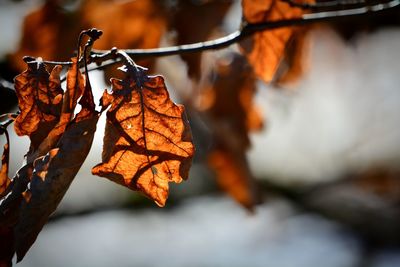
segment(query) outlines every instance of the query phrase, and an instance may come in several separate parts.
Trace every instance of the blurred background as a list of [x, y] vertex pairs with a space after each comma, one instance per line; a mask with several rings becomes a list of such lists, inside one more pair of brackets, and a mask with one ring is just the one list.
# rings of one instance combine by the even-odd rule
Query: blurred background
[[[138, 61], [148, 67], [151, 74], [162, 74], [166, 79], [171, 96], [177, 103], [186, 103], [197, 151], [189, 179], [181, 184], [172, 186], [167, 206], [161, 209], [140, 195], [102, 178], [91, 175], [91, 168], [101, 161], [102, 140], [105, 118], [100, 120], [91, 152], [59, 207], [19, 266], [218, 266], [307, 267], [311, 266], [354, 267], [362, 266], [381, 267], [400, 266], [400, 26], [399, 9], [381, 16], [314, 26], [303, 33], [307, 41], [303, 53], [305, 68], [297, 80], [284, 83], [255, 80], [250, 103], [257, 110], [248, 112], [256, 125], [241, 135], [244, 144], [229, 154], [244, 167], [237, 170], [216, 164], [219, 158], [214, 154], [224, 141], [237, 134], [236, 127], [223, 128], [230, 116], [221, 116], [210, 102], [209, 90], [213, 83], [227, 86], [225, 103], [219, 99], [218, 105], [229, 106], [231, 85], [221, 77], [222, 69], [244, 64], [236, 60], [239, 49], [236, 44], [225, 50], [204, 52], [201, 56], [172, 56]], [[73, 53], [77, 37], [81, 29], [96, 27], [105, 31], [96, 48], [148, 48], [201, 41], [222, 36], [239, 28], [242, 17], [240, 1], [159, 1], [155, 0], [117, 1], [72, 0], [62, 1], [14, 1], [0, 0], [0, 43], [1, 113], [17, 111], [15, 94], [7, 89], [14, 76], [24, 70], [23, 55], [40, 56], [48, 60], [67, 60]], [[29, 139], [11, 134], [11, 177], [20, 166], [29, 146]], [[96, 98], [100, 97], [109, 77], [119, 75], [114, 70], [90, 72], [90, 77]], [[246, 64], [242, 66], [237, 75], [227, 76], [228, 82], [238, 83], [237, 77], [249, 71]], [[245, 180], [238, 189], [226, 186], [228, 178]]]

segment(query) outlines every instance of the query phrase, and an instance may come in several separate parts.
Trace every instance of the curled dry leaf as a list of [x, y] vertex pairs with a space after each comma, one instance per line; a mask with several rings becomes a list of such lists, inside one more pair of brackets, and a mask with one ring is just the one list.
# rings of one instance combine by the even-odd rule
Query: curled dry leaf
[[89, 114], [86, 110], [82, 110], [68, 126], [55, 148], [51, 149], [46, 155], [37, 159], [34, 163], [34, 169], [31, 180], [29, 189], [25, 192], [19, 208], [19, 219], [14, 229], [15, 241], [15, 246], [17, 257], [17, 262], [21, 260], [34, 242], [50, 215], [54, 212], [83, 163], [91, 147], [97, 123], [99, 117], [99, 113], [93, 110]]
[[103, 163], [99, 164], [92, 169], [92, 173], [106, 178], [135, 190], [139, 190], [152, 199], [160, 206], [164, 206], [168, 195], [169, 188], [168, 183], [173, 182], [178, 183], [187, 178], [194, 151], [190, 128], [182, 105], [176, 105], [170, 99], [162, 77], [156, 76], [132, 77], [129, 72], [127, 77], [123, 80], [112, 79], [112, 94], [104, 93], [102, 101], [105, 106], [112, 104], [107, 113], [107, 118], [102, 159]]
[[77, 58], [72, 58], [73, 65], [69, 69], [67, 75], [67, 89], [62, 99], [62, 103], [61, 112], [58, 122], [54, 126], [47, 134], [45, 139], [41, 143], [37, 150], [32, 153], [28, 154], [27, 161], [32, 162], [37, 158], [46, 154], [49, 150], [53, 148], [65, 131], [66, 127], [73, 117], [77, 101], [82, 95], [85, 89], [85, 77], [80, 71], [77, 65]]
[[35, 60], [27, 63], [29, 68], [15, 78], [15, 89], [18, 99], [18, 104], [20, 113], [15, 120], [14, 125], [15, 132], [20, 136], [25, 135], [30, 136], [32, 149], [36, 149], [43, 140], [58, 121], [61, 110], [63, 91], [61, 88], [59, 75], [62, 68], [61, 66], [55, 66], [50, 75], [47, 71], [43, 62]]
[[218, 185], [239, 203], [249, 210], [252, 211], [255, 205], [259, 203], [260, 201], [259, 193], [253, 177], [249, 169], [247, 161], [244, 153], [240, 154], [235, 154], [228, 149], [222, 147], [213, 149], [209, 154], [207, 158], [207, 161], [210, 167], [215, 171]]
[[[305, 33], [304, 28], [288, 27], [277, 29], [254, 33], [256, 34], [240, 43], [244, 53], [247, 57], [257, 75], [266, 82], [277, 81], [288, 72], [288, 76], [281, 79], [282, 82], [295, 80], [302, 72], [301, 64], [298, 64], [302, 55], [303, 41], [298, 41], [295, 39], [303, 39]], [[256, 23], [281, 20], [284, 19], [299, 18], [304, 12], [302, 9], [294, 7], [280, 0], [268, 0], [264, 1], [252, 0], [242, 0], [243, 14], [245, 20], [250, 23]], [[314, 0], [307, 0], [306, 3], [314, 3]], [[281, 64], [286, 60], [287, 66]], [[293, 65], [294, 69], [290, 69]]]
[[[46, 71], [43, 63], [35, 61], [28, 63], [29, 69], [17, 77], [16, 81], [21, 112], [16, 128], [31, 136], [36, 134], [44, 137], [33, 140], [41, 141], [39, 145], [31, 143], [31, 148], [27, 155], [26, 164], [17, 173], [9, 187], [9, 193], [1, 199], [0, 212], [0, 221], [1, 229], [8, 238], [3, 240], [12, 248], [11, 254], [7, 253], [7, 260], [11, 260], [13, 253], [17, 252], [17, 261], [21, 260], [36, 238], [51, 213], [55, 210], [84, 161], [90, 149], [99, 115], [95, 108], [91, 94], [87, 93], [82, 96], [85, 86], [84, 76], [79, 71], [76, 58], [72, 58], [73, 63], [67, 74], [67, 88], [65, 94], [60, 87], [59, 71], [62, 67], [56, 67], [50, 76]], [[82, 109], [72, 121], [77, 101], [82, 95], [81, 103], [85, 103]], [[41, 126], [50, 117], [53, 129], [48, 129]], [[32, 127], [33, 122], [39, 126]]]
[[228, 63], [223, 61], [218, 63], [215, 75], [215, 80], [210, 81], [210, 87], [205, 90], [207, 92], [205, 102], [207, 106], [203, 107], [208, 119], [209, 124], [214, 136], [215, 147], [210, 152], [208, 156], [208, 164], [216, 173], [218, 184], [237, 201], [248, 209], [252, 209], [254, 205], [260, 202], [254, 179], [248, 167], [245, 154], [250, 144], [248, 132], [261, 129], [263, 125], [261, 116], [257, 108], [253, 103], [253, 99], [256, 89], [256, 80], [246, 59], [237, 54], [232, 54], [232, 61]]

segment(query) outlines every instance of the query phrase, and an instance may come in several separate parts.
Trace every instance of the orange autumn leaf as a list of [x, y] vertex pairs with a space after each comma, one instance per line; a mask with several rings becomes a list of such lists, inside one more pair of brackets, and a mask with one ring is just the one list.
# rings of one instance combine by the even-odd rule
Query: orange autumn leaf
[[259, 130], [262, 126], [262, 118], [253, 102], [253, 98], [256, 88], [256, 80], [246, 59], [237, 54], [232, 54], [233, 59], [229, 64], [219, 63], [215, 75], [215, 80], [211, 80], [211, 87], [206, 89], [207, 95], [205, 101], [207, 106], [202, 107], [206, 115], [215, 140], [215, 148], [211, 150], [207, 158], [209, 166], [215, 171], [218, 184], [225, 191], [230, 195], [238, 202], [250, 210], [259, 202], [259, 198], [254, 179], [249, 170], [245, 155], [250, 143], [248, 135], [249, 131]]
[[22, 26], [22, 34], [18, 50], [10, 56], [14, 69], [22, 71], [25, 66], [21, 60], [25, 56], [41, 57], [47, 60], [53, 60], [66, 61], [70, 58], [71, 54], [70, 48], [75, 46], [76, 41], [75, 36], [77, 36], [82, 28], [78, 22], [80, 14], [75, 12], [71, 12], [61, 6], [61, 1], [42, 1], [43, 5], [34, 10], [25, 17]]
[[201, 101], [203, 106], [200, 107], [215, 124], [214, 131], [219, 136], [234, 150], [241, 151], [247, 149], [249, 145], [248, 131], [260, 130], [263, 126], [262, 117], [257, 107], [254, 103], [253, 98], [256, 92], [256, 78], [252, 72], [251, 68], [246, 59], [237, 54], [231, 54], [232, 58], [226, 62], [223, 60], [217, 63], [217, 68], [210, 81], [208, 86], [202, 90], [206, 93], [202, 97]]
[[[56, 67], [51, 74], [46, 76], [45, 65], [40, 61], [33, 61], [28, 63], [29, 67], [37, 71], [24, 72], [15, 79], [20, 82], [17, 88], [21, 90], [19, 95], [21, 114], [25, 114], [24, 109], [28, 104], [33, 103], [29, 111], [36, 110], [42, 111], [53, 110], [45, 105], [57, 105], [57, 114], [52, 121], [53, 128], [49, 131], [39, 125], [32, 133], [46, 133], [45, 137], [36, 148], [31, 146], [26, 158], [26, 163], [17, 173], [7, 189], [8, 195], [2, 195], [0, 209], [0, 236], [11, 249], [0, 255], [0, 261], [9, 261], [16, 252], [18, 262], [22, 259], [33, 243], [49, 217], [55, 210], [84, 161], [91, 147], [98, 119], [100, 114], [96, 111], [90, 86], [85, 80], [85, 76], [80, 72], [76, 58], [72, 58], [72, 64], [68, 70], [66, 79], [67, 83], [65, 93], [53, 94], [53, 87], [61, 90], [59, 74], [61, 67]], [[74, 116], [78, 100], [82, 107], [79, 113]], [[33, 119], [22, 121], [26, 123], [31, 123]], [[29, 97], [33, 97], [32, 101]]]
[[244, 153], [240, 155], [235, 154], [224, 148], [218, 148], [211, 151], [207, 157], [207, 161], [210, 167], [215, 171], [218, 185], [239, 203], [249, 210], [252, 211], [255, 205], [260, 202], [259, 196], [254, 179], [249, 169]]
[[[16, 70], [22, 70], [24, 66], [20, 59], [26, 55], [43, 58], [49, 60], [67, 61], [71, 55], [71, 49], [76, 43], [75, 36], [78, 36], [82, 29], [95, 27], [103, 30], [104, 36], [95, 43], [95, 49], [109, 49], [113, 47], [124, 48], [155, 48], [159, 46], [159, 42], [167, 27], [167, 21], [163, 1], [155, 0], [129, 0], [125, 1], [111, 0], [83, 0], [78, 2], [76, 7], [71, 9], [65, 1], [48, 1], [26, 16], [23, 23], [22, 34], [18, 50], [9, 57]], [[154, 61], [150, 59], [147, 63]]]
[[298, 29], [298, 34], [297, 32], [296, 37], [291, 40], [286, 47], [285, 52], [284, 62], [279, 66], [275, 75], [276, 78], [274, 82], [278, 84], [287, 84], [296, 81], [304, 72], [307, 69], [308, 65], [307, 66], [309, 40], [305, 29]]
[[30, 136], [33, 148], [36, 148], [45, 137], [51, 129], [57, 122], [60, 114], [63, 91], [60, 84], [60, 78], [61, 66], [55, 66], [50, 75], [47, 71], [43, 62], [35, 60], [27, 63], [29, 68], [15, 78], [15, 89], [18, 100], [18, 104], [20, 113], [15, 120], [14, 125], [15, 132], [20, 136], [25, 135]]
[[[80, 23], [81, 27], [86, 28], [90, 28], [94, 27], [102, 30], [103, 34], [101, 38], [95, 42], [94, 48], [99, 49], [108, 49], [115, 47], [122, 49], [140, 49], [155, 48], [159, 47], [160, 41], [167, 28], [167, 17], [163, 1], [155, 0], [131, 0], [125, 1], [111, 0], [83, 0], [79, 11], [82, 15]], [[105, 74], [107, 82], [110, 77], [123, 78], [114, 66], [113, 68], [107, 68]], [[134, 59], [139, 64], [149, 68], [155, 63], [155, 58], [142, 60]], [[121, 66], [120, 63], [115, 66]]]
[[103, 34], [101, 38], [95, 42], [95, 47], [99, 49], [109, 49], [113, 47], [124, 48], [153, 48], [158, 47], [159, 42], [166, 28], [166, 21], [165, 12], [162, 7], [162, 3], [158, 0], [123, 1], [97, 0], [85, 0], [82, 4], [80, 11], [83, 15], [81, 24], [85, 28], [94, 27], [102, 30]]
[[34, 242], [49, 217], [56, 209], [82, 165], [86, 158], [91, 147], [96, 129], [96, 125], [100, 114], [93, 109], [82, 109], [68, 125], [56, 146], [50, 150], [47, 154], [35, 160], [29, 188], [23, 194], [23, 198], [19, 207], [19, 219], [15, 227], [15, 249], [17, 256], [17, 261], [21, 260]]
[[53, 148], [65, 131], [66, 128], [73, 117], [77, 101], [82, 95], [85, 89], [85, 82], [84, 75], [80, 71], [77, 64], [77, 60], [75, 57], [71, 59], [73, 63], [68, 70], [67, 75], [67, 87], [66, 91], [63, 96], [62, 101], [61, 113], [58, 122], [54, 126], [48, 133], [45, 139], [41, 142], [39, 147], [32, 155], [28, 155], [28, 163], [30, 158], [34, 159], [45, 154], [51, 149]]
[[[18, 170], [10, 185], [10, 193], [2, 199], [1, 212], [6, 213], [21, 200], [21, 193], [23, 193], [31, 179], [34, 168], [33, 164], [36, 159], [44, 155], [54, 148], [63, 134], [73, 116], [77, 100], [81, 96], [85, 86], [83, 76], [78, 69], [76, 59], [74, 58], [71, 60], [74, 62], [68, 71], [67, 76], [67, 92], [63, 94], [58, 94], [51, 100], [52, 94], [41, 92], [45, 100], [51, 102], [51, 106], [55, 103], [61, 107], [57, 107], [58, 112], [62, 112], [51, 123], [52, 128], [48, 127], [38, 126], [31, 136], [36, 135], [36, 138], [31, 138], [31, 142], [30, 149], [26, 156], [26, 164]], [[31, 95], [23, 91], [23, 88], [28, 88], [33, 92], [38, 91], [46, 82], [35, 82], [31, 83], [31, 88], [23, 85], [29, 82], [25, 82], [25, 72], [16, 77], [16, 81], [21, 81], [22, 86], [16, 85], [17, 91], [19, 86], [24, 93], [16, 93], [21, 100], [19, 102], [24, 104], [20, 106], [21, 114], [23, 114], [23, 110], [26, 106], [25, 102]], [[52, 88], [52, 83], [58, 86], [60, 81], [59, 76], [60, 67], [56, 67], [53, 71], [49, 78], [49, 87]], [[28, 64], [30, 66], [39, 66], [45, 70], [44, 64], [39, 61], [33, 61]], [[37, 103], [40, 101], [31, 100], [27, 103]], [[40, 103], [39, 108], [45, 105]], [[42, 77], [43, 73], [41, 73], [38, 77]]]
[[[286, 27], [256, 33], [250, 38], [241, 42], [241, 46], [250, 63], [251, 63], [256, 74], [266, 82], [270, 82], [274, 80], [279, 80], [283, 76], [287, 76], [281, 79], [282, 82], [295, 80], [302, 72], [302, 68], [295, 57], [300, 56], [303, 48], [303, 41], [296, 41], [296, 39], [302, 39], [304, 35], [304, 29], [293, 27]], [[300, 18], [304, 12], [301, 8], [291, 7], [289, 4], [279, 0], [268, 0], [264, 1], [254, 0], [242, 0], [242, 4], [244, 19], [249, 23], [256, 23], [272, 21], [276, 21], [284, 19]], [[306, 3], [313, 3], [315, 0], [307, 0]], [[281, 64], [286, 60], [287, 67]], [[293, 65], [294, 69], [290, 69]]]
[[129, 74], [124, 80], [112, 79], [112, 94], [105, 92], [102, 99], [103, 106], [112, 105], [107, 113], [107, 121], [104, 140], [102, 162], [92, 169], [92, 173], [106, 178], [135, 190], [141, 191], [147, 196], [152, 199], [160, 206], [164, 206], [169, 192], [168, 182], [179, 183], [187, 178], [194, 151], [190, 128], [182, 105], [176, 105], [170, 99], [162, 77], [158, 76], [149, 77], [139, 73], [139, 77]]

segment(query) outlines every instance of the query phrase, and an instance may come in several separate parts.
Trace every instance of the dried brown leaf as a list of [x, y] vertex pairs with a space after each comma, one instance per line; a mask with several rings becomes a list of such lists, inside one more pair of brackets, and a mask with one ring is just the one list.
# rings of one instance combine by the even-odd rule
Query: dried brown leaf
[[[138, 49], [155, 48], [159, 47], [160, 40], [167, 28], [167, 17], [163, 2], [158, 0], [123, 1], [95, 0], [87, 0], [82, 2], [80, 12], [82, 15], [81, 22], [82, 28], [96, 28], [101, 29], [103, 33], [102, 38], [96, 41], [94, 48], [99, 49], [109, 49], [113, 47], [117, 47], [123, 49]], [[106, 69], [105, 75], [108, 81], [110, 77], [124, 78], [114, 67]], [[134, 59], [139, 64], [150, 68], [154, 63], [155, 59], [145, 59], [147, 60]]]
[[207, 158], [208, 164], [216, 173], [218, 184], [239, 203], [251, 210], [256, 204], [260, 202], [259, 196], [253, 176], [249, 170], [245, 155], [250, 143], [248, 135], [249, 131], [259, 130], [262, 126], [262, 119], [260, 114], [253, 102], [253, 98], [256, 88], [256, 80], [246, 59], [237, 54], [232, 54], [232, 61], [224, 62], [217, 64], [217, 69], [215, 75], [215, 79], [210, 81], [210, 87], [206, 89], [207, 93], [206, 102], [207, 106], [203, 108], [208, 119], [210, 127], [213, 133], [215, 141], [215, 148], [211, 150]]
[[119, 48], [153, 48], [158, 47], [159, 42], [166, 28], [166, 21], [165, 14], [160, 1], [156, 0], [126, 1], [109, 1], [87, 0], [82, 3], [81, 12], [83, 14], [82, 25], [87, 28], [95, 27], [103, 31], [102, 39], [96, 40], [95, 47], [99, 49], [109, 49], [115, 46]]
[[111, 103], [111, 107], [107, 113], [107, 121], [104, 139], [104, 145], [102, 159], [103, 163], [99, 164], [92, 169], [92, 173], [106, 178], [135, 190], [141, 191], [147, 196], [152, 199], [160, 206], [164, 206], [168, 195], [169, 188], [168, 183], [172, 182], [179, 183], [187, 178], [194, 150], [190, 128], [182, 105], [176, 105], [170, 100], [169, 95], [164, 83], [164, 79], [160, 76], [145, 77], [143, 84], [138, 84], [138, 80], [130, 75], [123, 80], [112, 79], [113, 94], [104, 93], [102, 102], [104, 106]]
[[76, 38], [79, 34], [82, 28], [79, 22], [81, 14], [78, 12], [71, 12], [61, 6], [61, 1], [44, 1], [44, 4], [26, 16], [23, 23], [22, 30], [22, 36], [18, 49], [10, 58], [15, 68], [21, 72], [24, 68], [24, 63], [20, 60], [26, 55], [45, 58], [47, 60], [68, 61], [71, 55], [70, 47], [75, 47]]
[[260, 196], [253, 177], [249, 169], [244, 153], [240, 155], [232, 153], [233, 152], [228, 149], [221, 147], [213, 150], [208, 154], [207, 161], [210, 167], [215, 171], [218, 185], [234, 199], [239, 203], [249, 210], [252, 211], [255, 205], [260, 202]]
[[217, 63], [216, 70], [209, 82], [209, 85], [203, 90], [207, 93], [202, 96], [202, 102], [206, 104], [201, 109], [205, 111], [215, 124], [214, 132], [221, 132], [216, 135], [225, 140], [234, 151], [243, 151], [248, 148], [249, 144], [248, 132], [252, 130], [260, 130], [263, 126], [262, 117], [257, 107], [253, 102], [253, 98], [256, 92], [256, 79], [251, 70], [251, 66], [247, 63], [246, 59], [237, 54], [231, 54], [232, 58], [226, 61], [224, 59]]
[[61, 88], [59, 75], [62, 68], [61, 66], [55, 66], [50, 75], [47, 71], [44, 63], [39, 61], [32, 61], [27, 64], [29, 68], [15, 78], [15, 88], [18, 99], [18, 104], [20, 112], [14, 123], [15, 132], [19, 135], [28, 135], [31, 140], [32, 149], [36, 149], [43, 140], [58, 121], [61, 109], [61, 102], [63, 91]]
[[[285, 27], [283, 28], [254, 33], [253, 37], [241, 42], [241, 46], [250, 63], [251, 63], [256, 74], [267, 83], [280, 78], [275, 76], [277, 71], [281, 64], [285, 59], [289, 50], [293, 58], [301, 53], [302, 47], [302, 41], [297, 42], [296, 39], [303, 38], [304, 30], [294, 27]], [[250, 23], [255, 23], [281, 20], [286, 19], [299, 18], [304, 12], [302, 9], [291, 6], [283, 1], [277, 0], [257, 1], [259, 0], [242, 0], [243, 14], [246, 21]], [[288, 58], [286, 70], [281, 71], [278, 75], [285, 75], [286, 72], [290, 72], [290, 81], [296, 79], [302, 72], [299, 64], [295, 65], [295, 69], [291, 70], [291, 63], [298, 63], [298, 59]], [[308, 0], [307, 3], [313, 3], [315, 0]]]
[[62, 101], [61, 114], [57, 123], [47, 134], [45, 139], [41, 143], [37, 150], [34, 151], [34, 153], [28, 154], [28, 162], [33, 162], [37, 158], [44, 155], [54, 147], [65, 131], [66, 128], [70, 122], [73, 117], [77, 101], [82, 95], [85, 89], [85, 80], [84, 76], [80, 71], [78, 67], [76, 58], [71, 58], [73, 63], [69, 69], [67, 75], [67, 90], [63, 97]]
[[47, 221], [49, 216], [54, 212], [83, 163], [91, 147], [99, 115], [95, 110], [91, 111], [89, 115], [84, 110], [80, 111], [84, 113], [83, 119], [79, 112], [77, 117], [69, 124], [56, 147], [52, 149], [44, 156], [37, 159], [34, 163], [34, 169], [29, 188], [24, 194], [24, 197], [19, 208], [19, 219], [14, 229], [15, 239], [15, 247], [18, 261], [22, 260], [26, 253], [34, 242], [42, 228]]

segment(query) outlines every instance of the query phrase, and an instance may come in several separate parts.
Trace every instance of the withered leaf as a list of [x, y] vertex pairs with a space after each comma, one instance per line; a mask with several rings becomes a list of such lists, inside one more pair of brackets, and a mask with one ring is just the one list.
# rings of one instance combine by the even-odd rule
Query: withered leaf
[[[101, 38], [95, 42], [94, 48], [99, 49], [109, 49], [112, 47], [131, 49], [142, 49], [159, 47], [160, 41], [167, 28], [167, 18], [164, 6], [164, 1], [154, 0], [144, 0], [136, 1], [130, 0], [126, 1], [104, 0], [84, 0], [80, 9], [81, 16], [81, 27], [86, 28], [90, 28], [94, 27], [102, 30], [103, 34]], [[117, 72], [115, 67], [106, 69], [105, 75], [108, 81], [110, 77], [123, 78], [118, 70]], [[155, 60], [151, 59], [142, 60], [136, 59], [139, 64], [150, 68], [154, 64]]]
[[70, 48], [75, 46], [76, 38], [83, 27], [78, 22], [81, 15], [79, 12], [71, 12], [61, 6], [61, 1], [42, 1], [43, 5], [34, 10], [25, 17], [22, 27], [22, 36], [18, 49], [10, 58], [14, 68], [20, 71], [25, 67], [21, 59], [25, 56], [41, 57], [49, 60], [68, 61], [71, 55]]
[[[178, 45], [187, 44], [204, 41], [208, 39], [213, 32], [220, 26], [233, 1], [229, 0], [193, 1], [179, 0], [176, 7], [177, 11], [173, 14], [171, 26], [177, 32], [177, 38], [176, 40]], [[195, 53], [193, 54], [182, 54], [181, 57], [188, 65], [188, 72], [189, 76], [198, 80], [201, 75], [201, 53]]]
[[[44, 79], [46, 73], [44, 64], [39, 61], [37, 69], [42, 68], [38, 75], [33, 77], [38, 77], [39, 82], [32, 82], [30, 86], [33, 95], [37, 91], [38, 99], [31, 100], [32, 106], [40, 112], [45, 105], [58, 105], [56, 115], [52, 121], [54, 127], [49, 131], [39, 126], [33, 132], [45, 133], [44, 139], [38, 147], [32, 147], [27, 155], [26, 163], [17, 173], [10, 185], [11, 191], [1, 199], [0, 212], [0, 224], [5, 234], [13, 236], [11, 241], [8, 237], [6, 242], [13, 249], [11, 255], [17, 252], [17, 261], [21, 260], [36, 238], [51, 213], [55, 210], [86, 157], [90, 149], [99, 115], [95, 110], [95, 106], [90, 93], [86, 93], [82, 96], [85, 86], [84, 76], [79, 71], [76, 58], [72, 58], [73, 63], [67, 74], [67, 91], [63, 94], [55, 94], [53, 88], [60, 90], [59, 68], [52, 71], [57, 75], [47, 74], [47, 79]], [[82, 110], [72, 119], [78, 99], [81, 95]], [[29, 83], [24, 80], [23, 73], [15, 80], [22, 80], [21, 84]], [[26, 102], [27, 96], [23, 95], [21, 100]]]
[[[255, 33], [252, 37], [242, 42], [241, 45], [244, 53], [247, 57], [257, 75], [266, 82], [281, 79], [275, 75], [283, 76], [286, 72], [290, 72], [290, 78], [289, 76], [281, 81], [286, 81], [293, 80], [301, 74], [302, 70], [297, 60], [293, 58], [300, 54], [303, 48], [303, 41], [296, 41], [296, 39], [303, 38], [304, 33], [304, 29], [293, 27], [282, 28]], [[242, 0], [243, 14], [245, 20], [250, 23], [255, 23], [272, 21], [276, 21], [284, 19], [299, 18], [304, 12], [302, 9], [294, 7], [280, 0], [268, 0], [264, 1], [252, 0]], [[287, 59], [287, 66], [277, 74], [278, 68], [282, 68], [281, 63]], [[291, 70], [291, 63], [295, 63], [295, 69]], [[307, 0], [306, 3], [313, 3], [315, 0]], [[285, 58], [290, 50], [290, 58]]]
[[[95, 43], [95, 49], [109, 49], [114, 46], [120, 48], [155, 48], [159, 46], [159, 42], [166, 29], [167, 22], [163, 6], [165, 1], [153, 0], [142, 0], [138, 1], [132, 0], [121, 1], [115, 0], [83, 0], [78, 2], [75, 9], [66, 8], [69, 4], [64, 1], [44, 1], [43, 5], [26, 16], [23, 23], [22, 36], [18, 50], [10, 58], [15, 69], [22, 71], [24, 67], [20, 59], [24, 56], [28, 55], [36, 57], [42, 57], [48, 60], [68, 61], [72, 52], [70, 48], [75, 46], [75, 39], [82, 29], [95, 27], [103, 30], [104, 36]], [[154, 61], [149, 59], [147, 62], [139, 62], [148, 65]]]
[[256, 88], [255, 84], [256, 80], [245, 58], [237, 54], [232, 54], [232, 60], [227, 64], [223, 61], [217, 63], [217, 68], [214, 77], [210, 82], [210, 86], [204, 90], [207, 92], [203, 109], [207, 117], [209, 126], [213, 133], [215, 146], [209, 153], [207, 160], [210, 167], [215, 171], [218, 184], [237, 201], [245, 207], [251, 210], [259, 201], [259, 197], [253, 176], [249, 170], [245, 155], [246, 151], [249, 147], [250, 143], [248, 135], [249, 131], [259, 130], [262, 126], [262, 121], [261, 116], [253, 102], [253, 98]]
[[99, 164], [92, 169], [92, 173], [106, 178], [135, 190], [141, 191], [147, 196], [152, 199], [160, 206], [164, 206], [168, 195], [169, 188], [168, 183], [173, 182], [178, 183], [187, 178], [194, 151], [190, 128], [182, 105], [176, 105], [170, 100], [168, 92], [165, 86], [163, 76], [140, 77], [141, 79], [129, 75], [123, 80], [112, 79], [112, 94], [104, 93], [103, 100], [103, 105], [112, 104], [107, 113], [107, 118], [102, 159], [103, 163]]
[[239, 203], [249, 210], [252, 211], [255, 205], [260, 202], [260, 196], [253, 177], [249, 169], [245, 154], [235, 154], [228, 149], [221, 147], [213, 150], [208, 154], [207, 161], [210, 167], [215, 171], [218, 185]]
[[40, 61], [35, 60], [27, 63], [29, 68], [15, 78], [15, 88], [18, 99], [18, 104], [20, 112], [14, 123], [14, 128], [17, 135], [26, 135], [30, 136], [31, 141], [31, 145], [35, 150], [58, 121], [61, 109], [63, 92], [61, 88], [59, 75], [62, 68], [61, 66], [55, 66], [50, 75], [47, 71], [44, 63]]
[[47, 134], [44, 140], [40, 144], [38, 148], [33, 152], [35, 153], [28, 154], [28, 162], [32, 162], [38, 157], [42, 156], [55, 146], [55, 145], [63, 134], [67, 126], [70, 122], [73, 117], [77, 101], [82, 95], [85, 89], [85, 79], [83, 74], [79, 70], [76, 58], [72, 58], [73, 65], [69, 69], [67, 75], [67, 90], [63, 96], [62, 101], [61, 113], [57, 122], [51, 130]]
[[55, 210], [65, 194], [84, 161], [91, 147], [99, 115], [95, 110], [82, 109], [68, 125], [56, 147], [52, 148], [47, 154], [37, 159], [34, 163], [34, 169], [28, 190], [23, 193], [24, 197], [19, 208], [19, 219], [14, 229], [15, 243], [15, 248], [17, 256], [17, 261], [21, 260], [34, 242], [49, 217]]
[[109, 49], [114, 46], [121, 48], [153, 48], [158, 47], [159, 42], [166, 28], [166, 21], [165, 14], [160, 1], [156, 0], [126, 1], [109, 1], [87, 0], [82, 2], [81, 13], [83, 14], [82, 21], [82, 25], [87, 28], [95, 27], [102, 30], [104, 34], [101, 39], [96, 41], [95, 47], [99, 49]]

